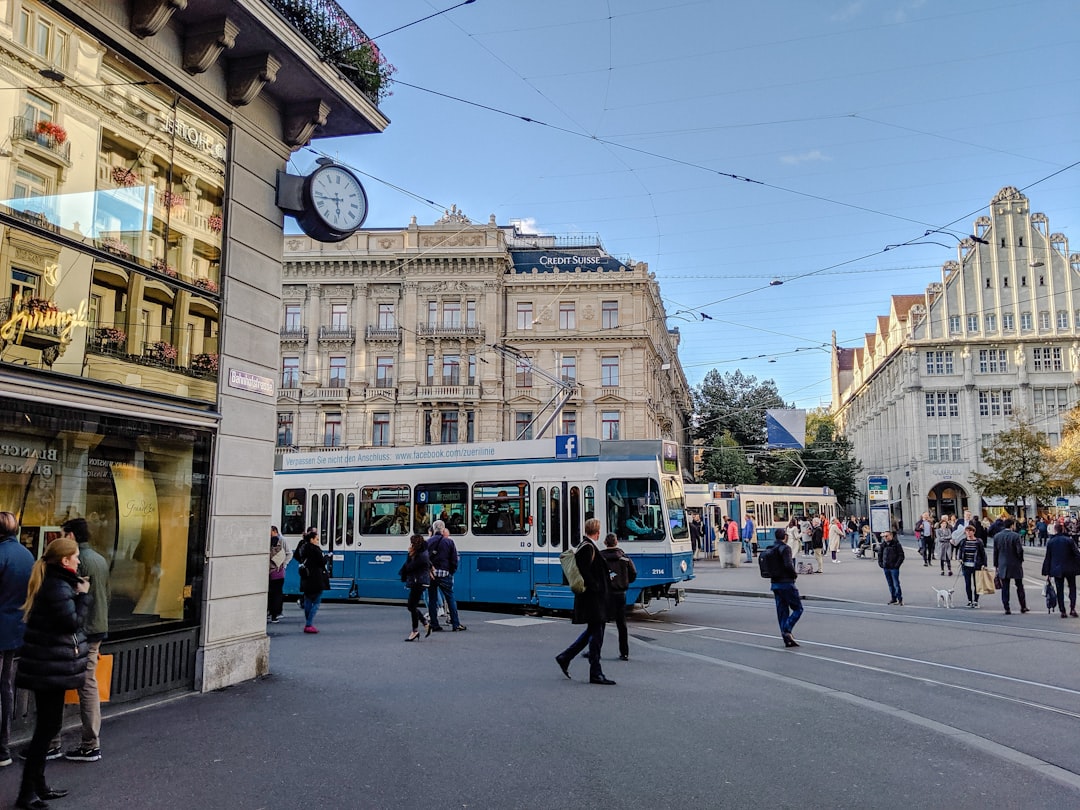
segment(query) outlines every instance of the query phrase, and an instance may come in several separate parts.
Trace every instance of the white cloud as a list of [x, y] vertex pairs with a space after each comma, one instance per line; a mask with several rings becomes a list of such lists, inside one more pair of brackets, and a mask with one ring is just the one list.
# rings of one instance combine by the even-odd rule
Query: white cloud
[[902, 23], [907, 21], [909, 13], [917, 10], [925, 5], [926, 0], [909, 0], [900, 5], [890, 16], [890, 20], [895, 23]]
[[543, 232], [538, 226], [535, 218], [530, 217], [524, 218], [515, 218], [510, 220], [511, 224], [516, 226], [521, 233], [526, 234], [542, 234]]
[[810, 162], [826, 162], [832, 159], [817, 149], [798, 154], [783, 155], [780, 159], [783, 163], [790, 165], [797, 165]]

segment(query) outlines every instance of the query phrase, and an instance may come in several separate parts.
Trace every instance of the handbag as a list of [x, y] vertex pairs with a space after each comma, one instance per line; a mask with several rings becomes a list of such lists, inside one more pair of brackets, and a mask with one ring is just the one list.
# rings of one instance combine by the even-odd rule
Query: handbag
[[[105, 703], [111, 700], [111, 688], [113, 669], [113, 654], [99, 655], [95, 671], [100, 702]], [[65, 690], [64, 704], [79, 704], [79, 691], [75, 689]]]
[[993, 594], [997, 591], [994, 585], [994, 579], [989, 570], [985, 568], [975, 570], [976, 593], [980, 595], [988, 595]]
[[997, 574], [994, 575], [993, 583], [996, 589], [1000, 590], [1003, 589], [1003, 584], [1001, 576]]

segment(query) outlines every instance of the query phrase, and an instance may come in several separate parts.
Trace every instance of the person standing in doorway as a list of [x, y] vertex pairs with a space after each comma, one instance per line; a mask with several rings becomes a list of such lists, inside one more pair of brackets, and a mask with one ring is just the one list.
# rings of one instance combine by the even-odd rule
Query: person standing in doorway
[[585, 536], [575, 553], [575, 563], [584, 581], [585, 591], [574, 595], [573, 624], [585, 625], [585, 629], [573, 643], [555, 658], [565, 677], [570, 678], [569, 666], [573, 659], [588, 645], [590, 668], [590, 684], [615, 685], [615, 681], [608, 679], [602, 671], [601, 656], [608, 603], [608, 586], [609, 570], [596, 544], [599, 537], [600, 523], [595, 517], [585, 521], [584, 530]]
[[15, 676], [18, 649], [22, 646], [25, 629], [22, 608], [27, 596], [27, 588], [34, 562], [33, 554], [18, 540], [19, 528], [17, 519], [13, 513], [4, 510], [0, 515], [0, 661], [3, 665], [0, 669], [0, 767], [11, 766], [10, 735], [15, 706]]
[[783, 529], [776, 529], [774, 545], [762, 554], [767, 555], [772, 593], [774, 598], [780, 632], [786, 647], [791, 648], [800, 646], [793, 637], [793, 629], [803, 613], [803, 607], [800, 595], [795, 585], [797, 575], [790, 546], [786, 543], [788, 533]]
[[893, 532], [887, 531], [882, 533], [882, 543], [878, 552], [878, 564], [883, 570], [890, 590], [891, 600], [888, 604], [903, 605], [902, 592], [900, 582], [900, 567], [904, 561], [904, 550]]
[[692, 514], [689, 529], [692, 547], [692, 557], [696, 562], [703, 545], [702, 541], [704, 534], [703, 530], [704, 528], [700, 514], [696, 512]]
[[993, 561], [997, 574], [1001, 581], [1001, 597], [1005, 615], [1010, 615], [1010, 587], [1013, 580], [1016, 584], [1016, 591], [1021, 613], [1028, 612], [1023, 581], [1023, 540], [1015, 530], [1015, 520], [1009, 516], [1003, 523], [1003, 529], [994, 537]]
[[604, 539], [605, 548], [600, 552], [609, 570], [609, 578], [608, 617], [615, 621], [618, 633], [620, 660], [627, 661], [629, 656], [628, 633], [625, 619], [626, 609], [626, 594], [628, 586], [636, 580], [636, 568], [633, 562], [618, 545], [617, 535], [610, 533]]
[[[61, 527], [62, 536], [77, 541], [79, 550], [79, 572], [89, 583], [89, 595], [92, 600], [85, 622], [88, 650], [86, 677], [78, 693], [81, 724], [81, 740], [79, 746], [66, 752], [63, 757], [69, 761], [92, 762], [101, 760], [100, 741], [101, 715], [99, 686], [96, 673], [102, 643], [107, 636], [109, 628], [109, 608], [111, 597], [109, 564], [106, 559], [91, 547], [88, 522], [82, 517], [66, 521]], [[52, 742], [50, 750], [60, 749], [61, 741], [59, 732]]]

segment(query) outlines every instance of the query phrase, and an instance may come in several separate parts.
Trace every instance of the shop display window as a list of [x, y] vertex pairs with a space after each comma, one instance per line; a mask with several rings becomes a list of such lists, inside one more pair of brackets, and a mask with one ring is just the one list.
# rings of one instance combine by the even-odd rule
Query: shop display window
[[13, 512], [20, 521], [19, 539], [38, 557], [46, 544], [57, 537], [64, 520], [83, 516], [89, 523], [92, 546], [109, 561], [111, 601], [109, 607], [110, 639], [159, 628], [191, 625], [197, 623], [207, 520], [211, 433], [189, 427], [136, 420], [59, 405], [38, 404], [7, 398], [0, 400], [0, 509]]

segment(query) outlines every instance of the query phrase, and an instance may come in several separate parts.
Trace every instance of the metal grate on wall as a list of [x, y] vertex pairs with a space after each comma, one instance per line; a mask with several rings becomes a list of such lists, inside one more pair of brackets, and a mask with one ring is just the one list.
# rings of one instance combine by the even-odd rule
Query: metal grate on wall
[[187, 629], [140, 639], [116, 642], [106, 641], [102, 646], [102, 654], [113, 654], [113, 668], [111, 702], [116, 703], [138, 700], [153, 695], [182, 690], [194, 690], [195, 666], [199, 628]]

